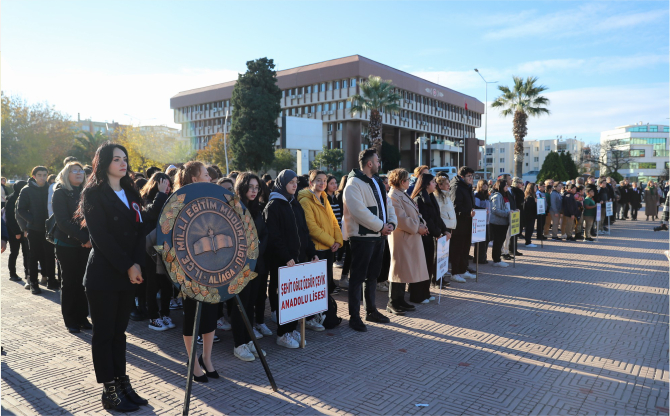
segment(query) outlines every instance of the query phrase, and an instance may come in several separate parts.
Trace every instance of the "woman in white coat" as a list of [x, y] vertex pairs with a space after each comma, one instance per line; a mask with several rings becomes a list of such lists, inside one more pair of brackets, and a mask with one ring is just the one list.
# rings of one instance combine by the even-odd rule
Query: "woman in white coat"
[[405, 193], [409, 186], [409, 174], [406, 170], [399, 168], [388, 173], [389, 181], [392, 188], [389, 195], [396, 213], [398, 225], [388, 239], [391, 256], [391, 262], [389, 276], [390, 287], [387, 311], [396, 315], [403, 315], [407, 311], [414, 311], [415, 307], [406, 302], [404, 298], [406, 284], [414, 284], [429, 280], [429, 278], [421, 236], [428, 234], [428, 229], [420, 215], [418, 208], [412, 199]]

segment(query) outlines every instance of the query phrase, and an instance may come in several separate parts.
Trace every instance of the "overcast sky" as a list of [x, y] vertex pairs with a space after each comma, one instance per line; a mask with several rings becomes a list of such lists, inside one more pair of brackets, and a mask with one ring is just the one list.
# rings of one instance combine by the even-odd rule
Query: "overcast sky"
[[[513, 75], [539, 77], [539, 82], [549, 87], [552, 116], [529, 120], [528, 140], [575, 136], [587, 142], [598, 141], [601, 131], [636, 122], [667, 124], [669, 115], [669, 29], [668, 2], [417, 2], [320, 2], [127, 1], [29, 1], [7, 0], [2, 2], [1, 49], [2, 91], [21, 96], [30, 101], [47, 101], [71, 116], [144, 125], [163, 124], [176, 127], [168, 99], [180, 91], [237, 79], [237, 73], [246, 71], [245, 61], [266, 56], [274, 59], [278, 70], [358, 54], [422, 77], [485, 101], [484, 82], [472, 69], [478, 68], [487, 80], [510, 86]], [[488, 125], [488, 142], [513, 140], [511, 119], [501, 119], [493, 109]], [[499, 94], [495, 86], [489, 85], [489, 103]], [[477, 136], [484, 138], [484, 128], [480, 128]]]

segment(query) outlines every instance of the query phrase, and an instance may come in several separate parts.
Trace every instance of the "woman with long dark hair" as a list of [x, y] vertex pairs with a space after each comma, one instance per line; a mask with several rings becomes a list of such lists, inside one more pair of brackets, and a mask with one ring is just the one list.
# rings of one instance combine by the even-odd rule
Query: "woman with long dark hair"
[[[267, 284], [267, 273], [264, 260], [264, 255], [267, 244], [267, 230], [262, 215], [262, 206], [259, 201], [261, 194], [261, 182], [257, 175], [250, 172], [243, 172], [236, 178], [235, 192], [254, 220], [259, 241], [259, 254], [254, 271], [259, 275], [250, 281], [238, 295], [258, 339], [273, 334], [264, 323], [264, 315]], [[253, 361], [259, 354], [245, 327], [239, 307], [233, 306], [230, 310], [230, 315], [234, 344], [234, 356], [243, 361]]]
[[478, 258], [476, 260], [478, 264], [487, 264], [487, 254], [489, 242], [491, 241], [491, 232], [489, 223], [490, 221], [491, 209], [489, 189], [487, 182], [482, 179], [478, 181], [474, 198], [475, 202], [475, 206], [481, 209], [486, 209], [487, 213], [486, 218], [486, 237], [485, 241], [475, 243], [477, 246], [477, 253]]
[[523, 210], [524, 214], [525, 246], [532, 248], [537, 247], [531, 240], [537, 216], [537, 206], [536, 187], [534, 183], [527, 183], [524, 195], [524, 199]]
[[141, 199], [129, 174], [128, 152], [122, 145], [106, 142], [98, 148], [93, 160], [93, 170], [84, 188], [76, 217], [89, 232], [92, 250], [89, 256], [83, 283], [86, 290], [90, 313], [93, 323], [92, 350], [93, 361], [97, 382], [104, 384], [102, 399], [103, 407], [124, 412], [138, 410], [140, 405], [145, 405], [149, 403], [133, 390], [126, 372], [126, 338], [125, 333], [134, 301], [135, 285], [142, 283], [141, 266], [145, 262], [143, 223], [141, 209]]
[[500, 179], [495, 182], [490, 199], [491, 203], [491, 213], [490, 222], [493, 245], [492, 251], [493, 267], [508, 267], [507, 263], [501, 260], [502, 251], [502, 247], [504, 243], [509, 225], [510, 204], [509, 197], [507, 179]]
[[83, 166], [78, 162], [69, 162], [57, 176], [53, 194], [52, 207], [57, 226], [54, 235], [57, 257], [62, 269], [61, 302], [61, 309], [65, 325], [70, 333], [79, 333], [81, 329], [93, 329], [87, 317], [89, 312], [85, 290], [82, 284], [91, 247], [89, 233], [86, 228], [82, 228], [74, 217], [79, 204], [81, 191], [86, 178]]
[[[211, 360], [211, 354], [215, 336], [217, 313], [217, 305], [203, 302], [201, 306], [201, 316], [199, 330], [200, 334], [193, 334], [193, 328], [195, 319], [196, 305], [196, 301], [192, 299], [185, 297], [183, 303], [184, 312], [183, 331], [183, 337], [188, 356], [191, 357], [192, 336], [198, 336], [202, 342], [203, 348], [203, 352], [197, 361], [194, 365], [194, 380], [200, 382], [208, 382], [208, 378], [220, 378], [219, 373], [215, 370]], [[206, 166], [202, 163], [198, 161], [190, 161], [183, 166], [176, 175], [174, 191], [176, 191], [182, 187], [192, 183], [210, 183], [210, 177]]]
[[[446, 235], [450, 239], [450, 234], [441, 218], [439, 205], [433, 193], [437, 187], [434, 176], [430, 174], [423, 173], [419, 174], [413, 191], [411, 197], [417, 204], [420, 214], [425, 221], [428, 228], [428, 234], [422, 236], [424, 252], [429, 276], [435, 281], [436, 266], [435, 247], [435, 239]], [[416, 303], [427, 303], [435, 299], [430, 293], [430, 280], [426, 280], [418, 283], [410, 283], [409, 287], [410, 297], [410, 301]]]
[[[147, 259], [145, 265], [146, 293], [146, 304], [149, 321], [148, 327], [153, 330], [163, 331], [176, 327], [169, 316], [170, 312], [169, 306], [173, 291], [173, 286], [169, 277], [164, 274], [157, 274], [156, 264], [147, 253]], [[156, 171], [140, 191], [144, 206], [143, 211], [145, 218], [145, 235], [149, 235], [156, 227], [162, 209], [169, 196], [171, 188], [171, 179], [167, 174]], [[160, 311], [156, 296], [159, 290], [161, 294]]]

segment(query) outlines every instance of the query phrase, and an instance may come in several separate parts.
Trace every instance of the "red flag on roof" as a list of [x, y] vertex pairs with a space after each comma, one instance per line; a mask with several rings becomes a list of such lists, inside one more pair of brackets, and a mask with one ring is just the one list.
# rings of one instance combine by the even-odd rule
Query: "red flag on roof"
[[469, 109], [468, 108], [467, 102], [465, 102], [465, 110]]

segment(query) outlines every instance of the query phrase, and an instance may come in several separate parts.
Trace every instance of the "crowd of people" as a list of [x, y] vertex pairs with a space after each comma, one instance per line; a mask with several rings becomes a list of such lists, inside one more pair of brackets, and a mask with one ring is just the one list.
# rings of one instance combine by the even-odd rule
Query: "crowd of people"
[[[160, 332], [176, 328], [170, 312], [183, 310], [182, 333], [186, 351], [189, 355], [194, 335], [203, 350], [194, 366], [194, 381], [203, 382], [220, 377], [212, 363], [213, 344], [219, 341], [216, 330], [231, 331], [234, 344], [233, 355], [243, 361], [253, 361], [266, 351], [257, 351], [245, 326], [241, 312], [230, 301], [203, 305], [198, 335], [193, 333], [196, 301], [182, 295], [169, 278], [155, 247], [157, 221], [169, 194], [192, 183], [212, 182], [237, 195], [254, 220], [260, 243], [255, 278], [238, 295], [257, 338], [276, 336], [276, 345], [290, 349], [299, 348], [301, 337], [296, 321], [275, 326], [276, 335], [264, 320], [269, 298], [271, 320], [278, 323], [278, 268], [300, 263], [327, 260], [328, 311], [306, 318], [306, 328], [318, 333], [341, 324], [332, 295], [347, 290], [349, 328], [366, 333], [366, 322], [389, 323], [389, 317], [377, 309], [376, 292], [388, 292], [385, 312], [399, 317], [435, 300], [431, 293], [431, 284], [463, 283], [476, 277], [470, 261], [485, 265], [491, 257], [494, 267], [508, 267], [506, 261], [523, 254], [517, 249], [519, 236], [528, 248], [537, 247], [532, 240], [592, 241], [617, 220], [636, 219], [644, 201], [646, 218], [656, 220], [663, 202], [664, 226], [667, 230], [668, 210], [667, 188], [649, 181], [644, 190], [636, 184], [604, 178], [580, 177], [565, 183], [549, 180], [534, 184], [504, 174], [494, 180], [473, 182], [474, 170], [464, 165], [452, 179], [443, 172], [433, 176], [427, 166], [419, 166], [411, 173], [400, 167], [381, 176], [379, 156], [373, 148], [360, 152], [358, 168], [339, 179], [318, 169], [301, 176], [289, 169], [279, 172], [274, 179], [267, 174], [260, 177], [251, 172], [232, 172], [225, 176], [217, 166], [195, 161], [133, 173], [124, 146], [107, 142], [98, 149], [91, 167], [68, 156], [60, 173], [50, 176], [47, 167], [35, 166], [28, 181], [18, 181], [8, 190], [3, 179], [3, 245], [8, 240], [10, 249], [8, 264], [11, 281], [23, 281], [16, 269], [17, 256], [22, 253], [26, 289], [37, 295], [41, 293], [40, 284], [51, 290], [59, 290], [64, 327], [71, 333], [92, 329], [92, 354], [97, 382], [103, 383], [102, 406], [123, 411], [134, 411], [148, 402], [135, 392], [126, 373], [125, 333], [129, 320], [146, 321], [149, 329]], [[436, 240], [444, 236], [449, 240], [451, 271], [445, 276], [437, 276]], [[477, 210], [486, 210], [486, 240], [472, 245], [472, 222]], [[511, 236], [510, 212], [520, 212], [521, 233]], [[605, 216], [605, 203], [614, 202], [613, 216]], [[340, 281], [334, 280], [334, 267], [342, 268]], [[601, 220], [596, 222], [596, 206], [601, 205]]]

